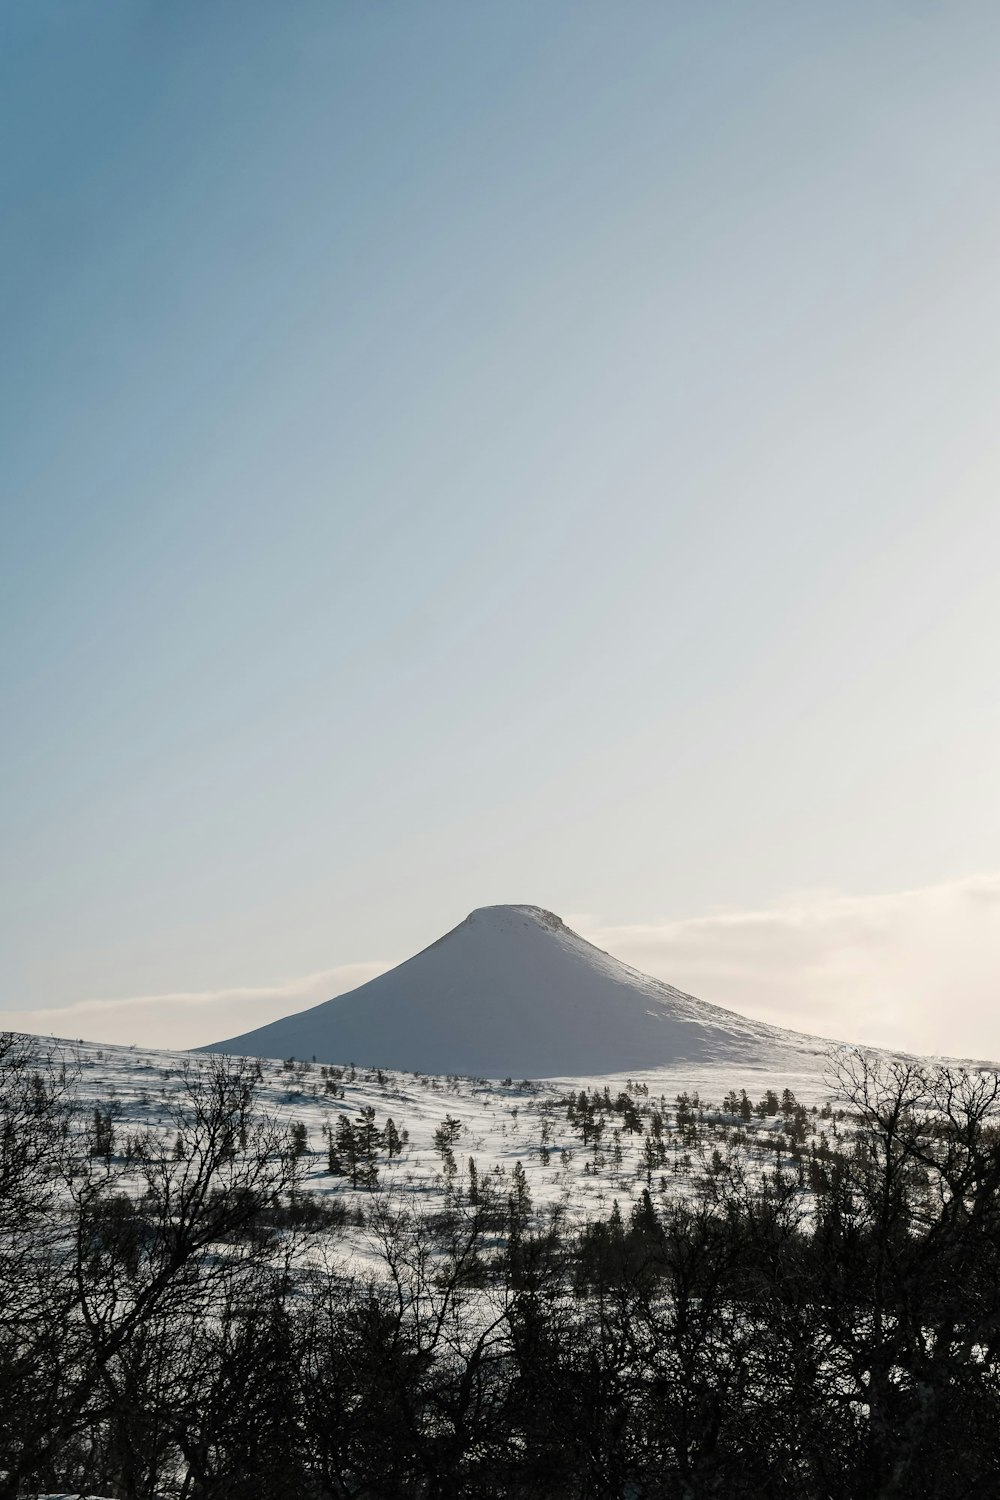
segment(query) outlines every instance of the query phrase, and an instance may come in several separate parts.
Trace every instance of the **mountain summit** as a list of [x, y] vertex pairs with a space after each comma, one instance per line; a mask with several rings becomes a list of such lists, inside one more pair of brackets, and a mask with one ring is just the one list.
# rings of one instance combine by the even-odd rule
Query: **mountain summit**
[[427, 1073], [540, 1078], [643, 1070], [679, 1061], [706, 1062], [729, 1060], [750, 1065], [771, 1064], [787, 1054], [817, 1053], [824, 1043], [747, 1019], [644, 975], [587, 942], [552, 913], [531, 905], [502, 905], [475, 909], [460, 925], [397, 967], [345, 994], [201, 1050], [264, 1057], [294, 1057], [341, 1064], [351, 1062]]

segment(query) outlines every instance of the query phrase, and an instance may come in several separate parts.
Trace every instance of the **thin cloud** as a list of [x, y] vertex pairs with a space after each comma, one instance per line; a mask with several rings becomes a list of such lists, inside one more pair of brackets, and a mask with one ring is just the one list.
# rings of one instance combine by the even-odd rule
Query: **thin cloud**
[[66, 1006], [33, 1011], [0, 1011], [0, 1028], [96, 1041], [174, 1048], [194, 1047], [238, 1034], [357, 987], [391, 967], [384, 961], [370, 961], [341, 966], [268, 987], [240, 987], [203, 991], [144, 995], [130, 998], [86, 1000]]
[[612, 926], [588, 923], [582, 934], [632, 965], [711, 1001], [776, 1024], [831, 1037], [923, 1053], [1000, 1059], [1000, 874], [875, 896], [858, 897], [826, 892], [809, 893], [771, 907], [655, 923]]

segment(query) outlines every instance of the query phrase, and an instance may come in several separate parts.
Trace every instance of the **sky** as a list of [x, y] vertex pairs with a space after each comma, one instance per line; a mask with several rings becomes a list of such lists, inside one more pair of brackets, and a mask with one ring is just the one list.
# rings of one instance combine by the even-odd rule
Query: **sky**
[[101, 1040], [196, 1045], [352, 986], [495, 901], [541, 904], [637, 966], [714, 1001], [806, 1030], [891, 1046], [1000, 1058], [1000, 587], [1000, 14], [992, 0], [545, 1], [240, 1], [10, 0], [0, 10], [0, 703], [0, 1024]]

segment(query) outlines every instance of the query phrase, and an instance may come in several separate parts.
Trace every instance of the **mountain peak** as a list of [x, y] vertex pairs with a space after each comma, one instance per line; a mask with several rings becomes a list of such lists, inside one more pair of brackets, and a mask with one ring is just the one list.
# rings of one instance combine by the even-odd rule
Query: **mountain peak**
[[262, 1057], [294, 1057], [338, 1064], [353, 1062], [424, 1073], [530, 1077], [577, 1076], [637, 1071], [677, 1062], [739, 1061], [744, 1065], [773, 1062], [777, 1052], [816, 1052], [818, 1043], [712, 1006], [631, 968], [578, 936], [554, 913], [534, 905], [496, 905], [475, 909], [462, 923], [400, 965], [348, 993], [245, 1034], [215, 1044], [204, 1050]]
[[466, 922], [495, 922], [500, 923], [517, 919], [533, 921], [542, 926], [554, 931], [563, 930], [569, 931], [560, 917], [554, 913], [536, 905], [526, 904], [500, 904], [475, 908], [467, 917]]

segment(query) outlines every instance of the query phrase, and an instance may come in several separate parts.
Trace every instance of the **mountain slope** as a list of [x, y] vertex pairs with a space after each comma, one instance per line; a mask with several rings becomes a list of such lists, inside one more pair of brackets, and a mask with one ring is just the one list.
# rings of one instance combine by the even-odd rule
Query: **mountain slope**
[[428, 1073], [541, 1078], [646, 1069], [676, 1062], [735, 1061], [765, 1067], [822, 1052], [828, 1043], [752, 1021], [702, 1001], [640, 973], [586, 942], [554, 915], [532, 905], [478, 908], [459, 926], [399, 966], [344, 995], [200, 1050], [264, 1057], [294, 1057], [332, 1063], [353, 1062]]

